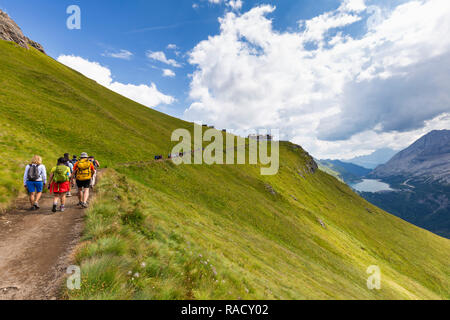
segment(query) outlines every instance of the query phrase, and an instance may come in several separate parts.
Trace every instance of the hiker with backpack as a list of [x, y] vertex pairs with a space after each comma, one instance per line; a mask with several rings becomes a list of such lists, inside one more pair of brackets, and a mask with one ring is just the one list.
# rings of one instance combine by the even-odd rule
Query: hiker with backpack
[[73, 157], [71, 161], [71, 162], [74, 166], [76, 163], [77, 161], [78, 163], [77, 155], [73, 155]]
[[71, 173], [73, 172], [73, 168], [74, 164], [72, 162], [69, 158], [69, 153], [65, 153], [63, 158], [64, 158], [65, 163], [64, 164], [68, 167], [70, 168]]
[[79, 204], [82, 208], [88, 208], [87, 202], [89, 198], [89, 191], [91, 183], [91, 180], [96, 171], [93, 163], [89, 161], [87, 152], [80, 155], [80, 160], [74, 165], [72, 179], [75, 179], [78, 188]]
[[25, 169], [23, 180], [24, 186], [29, 194], [29, 199], [31, 206], [31, 210], [35, 210], [40, 209], [39, 202], [42, 195], [44, 185], [45, 185], [47, 180], [46, 167], [42, 163], [42, 158], [36, 154], [32, 159], [31, 164], [27, 165]]
[[93, 164], [96, 170], [100, 167], [100, 165], [98, 161], [99, 160], [96, 160], [94, 156], [90, 156], [89, 159]]
[[[70, 173], [72, 176], [73, 171], [73, 167], [74, 165], [69, 158], [69, 153], [65, 153], [64, 156], [65, 163], [64, 164], [70, 169]], [[67, 197], [71, 197], [70, 187], [67, 193]], [[70, 182], [69, 185], [70, 186]]]
[[66, 194], [70, 191], [70, 182], [71, 174], [70, 169], [67, 165], [67, 159], [62, 157], [58, 159], [56, 167], [52, 168], [50, 176], [49, 188], [50, 192], [54, 194], [54, 196], [52, 212], [56, 212], [58, 204], [58, 199], [60, 199], [60, 211], [63, 212], [65, 211]]
[[96, 160], [94, 156], [90, 156], [89, 159], [90, 162], [94, 165], [95, 171], [95, 172], [92, 177], [91, 182], [91, 188], [93, 188], [94, 187], [96, 183], [97, 173], [98, 169], [100, 166], [99, 162]]

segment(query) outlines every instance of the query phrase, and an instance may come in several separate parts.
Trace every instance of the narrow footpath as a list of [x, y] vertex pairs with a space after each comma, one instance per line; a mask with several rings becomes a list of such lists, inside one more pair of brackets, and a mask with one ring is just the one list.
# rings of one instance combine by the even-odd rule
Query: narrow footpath
[[44, 194], [40, 203], [41, 209], [36, 211], [29, 211], [29, 202], [25, 199], [18, 199], [12, 209], [4, 214], [0, 214], [0, 300], [30, 300], [50, 300], [59, 299], [67, 268], [73, 263], [73, 251], [79, 241], [83, 230], [85, 210], [77, 206], [78, 197], [74, 196], [67, 199], [65, 212], [51, 212], [52, 204], [52, 195]]

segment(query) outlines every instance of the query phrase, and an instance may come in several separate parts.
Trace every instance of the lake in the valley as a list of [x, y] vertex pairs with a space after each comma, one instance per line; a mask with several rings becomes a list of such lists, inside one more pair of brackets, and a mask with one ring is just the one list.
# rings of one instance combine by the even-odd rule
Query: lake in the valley
[[391, 188], [390, 185], [379, 180], [371, 179], [363, 179], [363, 181], [356, 184], [350, 186], [360, 192], [372, 192], [387, 191], [391, 191], [395, 190]]

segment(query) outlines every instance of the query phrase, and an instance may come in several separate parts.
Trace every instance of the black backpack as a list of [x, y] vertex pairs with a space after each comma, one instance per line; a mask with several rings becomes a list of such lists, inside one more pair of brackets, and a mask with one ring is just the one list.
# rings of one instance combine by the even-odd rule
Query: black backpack
[[29, 167], [27, 179], [29, 181], [37, 181], [40, 177], [39, 171], [39, 167], [38, 165], [30, 164]]

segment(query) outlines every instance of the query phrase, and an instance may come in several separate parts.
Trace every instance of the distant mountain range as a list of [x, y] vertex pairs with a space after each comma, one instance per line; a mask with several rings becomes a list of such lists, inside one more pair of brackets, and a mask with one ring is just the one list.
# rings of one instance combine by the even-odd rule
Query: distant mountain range
[[[359, 192], [365, 199], [377, 206], [407, 221], [445, 237], [450, 238], [450, 130], [442, 130], [438, 131], [432, 131], [419, 139], [407, 148], [397, 153], [390, 149], [381, 149], [368, 156], [359, 157], [349, 160], [342, 161], [338, 160], [318, 160], [321, 169], [339, 178], [348, 184], [353, 185], [363, 178], [372, 179], [378, 179], [389, 184], [394, 191], [370, 192]], [[378, 165], [373, 171], [365, 168], [373, 166], [384, 159], [386, 163]]]
[[329, 169], [335, 172], [339, 178], [348, 184], [359, 182], [361, 178], [365, 176], [371, 172], [371, 170], [352, 163], [345, 162], [338, 160], [332, 160], [326, 159], [328, 160], [319, 160], [320, 165]]
[[371, 169], [375, 169], [379, 165], [383, 164], [389, 161], [397, 152], [389, 148], [383, 148], [373, 152], [372, 154], [363, 156], [356, 157], [348, 160], [343, 160], [341, 161], [352, 163], [365, 168]]
[[387, 162], [395, 155], [396, 151], [389, 148], [382, 148], [368, 155], [356, 157], [348, 160], [331, 160], [327, 159], [321, 160], [316, 160], [322, 170], [340, 179], [349, 184], [353, 184], [360, 181], [374, 169], [378, 166]]
[[450, 238], [450, 130], [433, 131], [422, 137], [407, 148], [397, 154], [385, 164], [379, 166], [367, 176], [367, 177], [380, 179], [390, 184], [397, 191], [393, 192], [363, 193], [361, 194], [365, 199], [387, 211], [400, 217], [407, 221], [445, 237]]
[[450, 184], [450, 130], [442, 130], [438, 131], [432, 131], [418, 140], [409, 147], [395, 155], [392, 159], [385, 164], [377, 167], [369, 176], [370, 177], [383, 179], [397, 177], [402, 177], [420, 182], [437, 182], [443, 184]]

